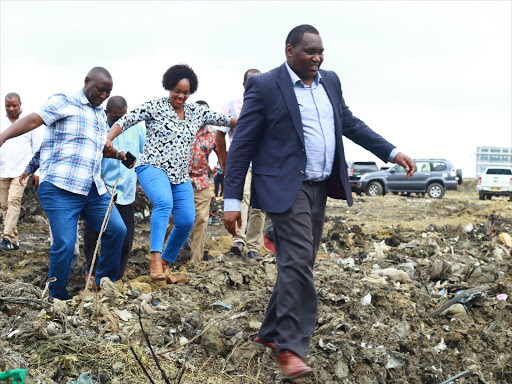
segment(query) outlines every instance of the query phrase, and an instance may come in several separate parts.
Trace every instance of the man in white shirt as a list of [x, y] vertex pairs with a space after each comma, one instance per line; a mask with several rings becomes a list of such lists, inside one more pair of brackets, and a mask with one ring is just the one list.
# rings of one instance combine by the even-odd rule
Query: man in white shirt
[[[233, 244], [230, 251], [238, 255], [242, 255], [244, 250], [245, 245], [248, 251], [247, 255], [251, 259], [259, 261], [262, 259], [259, 253], [261, 247], [263, 243], [263, 231], [265, 220], [265, 212], [251, 206], [251, 193], [252, 169], [250, 166], [245, 180], [243, 200], [241, 202], [241, 214], [242, 226], [237, 233], [237, 237], [233, 237]], [[216, 139], [220, 154], [227, 152], [222, 149], [226, 148], [226, 141], [225, 137], [227, 132], [231, 143], [233, 138], [234, 130], [228, 127], [218, 127]], [[243, 106], [243, 99], [239, 98], [231, 101], [223, 107], [223, 113], [239, 117]], [[244, 89], [246, 82], [252, 76], [262, 74], [258, 69], [250, 69], [245, 72], [243, 82]], [[218, 159], [223, 169], [226, 160], [222, 155]]]
[[[26, 185], [19, 182], [19, 177], [24, 171], [26, 165], [41, 146], [42, 138], [41, 130], [38, 129], [22, 135], [11, 140], [2, 146], [0, 153], [0, 202], [2, 210], [4, 223], [3, 238], [0, 244], [0, 251], [7, 251], [19, 249], [17, 225], [20, 211], [21, 201]], [[22, 113], [20, 96], [16, 93], [8, 93], [5, 98], [5, 104], [6, 114], [2, 117], [0, 129], [0, 133], [4, 131], [16, 121], [18, 120]]]

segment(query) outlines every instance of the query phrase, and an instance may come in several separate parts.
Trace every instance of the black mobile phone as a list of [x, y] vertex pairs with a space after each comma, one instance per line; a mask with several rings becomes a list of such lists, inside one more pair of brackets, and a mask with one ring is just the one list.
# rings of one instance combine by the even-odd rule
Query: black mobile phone
[[135, 156], [128, 151], [126, 154], [126, 160], [122, 160], [122, 164], [126, 166], [128, 169], [136, 160]]

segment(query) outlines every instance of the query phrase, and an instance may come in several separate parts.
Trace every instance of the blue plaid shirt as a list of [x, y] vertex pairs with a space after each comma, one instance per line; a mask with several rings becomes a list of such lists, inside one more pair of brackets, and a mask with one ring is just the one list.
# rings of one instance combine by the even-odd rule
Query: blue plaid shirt
[[41, 151], [40, 183], [47, 181], [60, 188], [73, 193], [84, 195], [88, 195], [94, 181], [100, 195], [106, 193], [105, 185], [101, 177], [101, 163], [103, 155], [103, 150], [109, 129], [106, 116], [101, 106], [92, 107], [82, 90], [75, 94], [58, 94], [51, 96], [38, 113], [46, 125]]

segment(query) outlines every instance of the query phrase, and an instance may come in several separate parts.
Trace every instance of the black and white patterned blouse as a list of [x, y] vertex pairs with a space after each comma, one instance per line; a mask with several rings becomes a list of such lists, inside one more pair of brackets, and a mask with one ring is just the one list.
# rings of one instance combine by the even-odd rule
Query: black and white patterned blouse
[[146, 127], [146, 136], [144, 144], [143, 153], [137, 162], [137, 166], [144, 165], [149, 165], [165, 170], [172, 184], [179, 184], [189, 180], [188, 167], [193, 142], [200, 127], [204, 125], [229, 126], [231, 116], [211, 111], [207, 108], [196, 103], [184, 104], [185, 120], [180, 120], [171, 104], [168, 97], [161, 97], [145, 102], [122, 117], [116, 123], [124, 130], [144, 120]]

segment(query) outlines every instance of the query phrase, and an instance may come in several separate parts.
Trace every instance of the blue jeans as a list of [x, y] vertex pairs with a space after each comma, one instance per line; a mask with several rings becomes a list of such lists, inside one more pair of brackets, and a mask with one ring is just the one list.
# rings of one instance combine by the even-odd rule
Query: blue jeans
[[136, 168], [137, 177], [144, 192], [153, 205], [153, 209], [150, 222], [151, 228], [151, 252], [162, 252], [165, 235], [171, 212], [174, 220], [174, 227], [168, 240], [166, 247], [161, 256], [166, 261], [171, 262], [175, 261], [193, 226], [195, 217], [194, 195], [190, 179], [186, 182], [179, 184], [172, 184], [164, 170], [148, 165], [143, 165]]
[[[95, 231], [100, 232], [104, 217], [110, 202], [109, 194], [98, 195], [95, 184], [93, 184], [88, 196], [73, 193], [57, 187], [48, 182], [44, 182], [39, 185], [38, 195], [49, 220], [54, 240], [50, 253], [49, 278], [56, 277], [56, 281], [49, 284], [50, 295], [55, 298], [63, 300], [70, 299], [66, 289], [76, 239], [78, 219], [80, 215]], [[102, 236], [101, 247], [95, 281], [98, 286], [102, 277], [109, 277], [113, 282], [117, 279], [123, 242], [126, 234], [126, 228], [118, 211], [114, 206], [106, 229]]]

